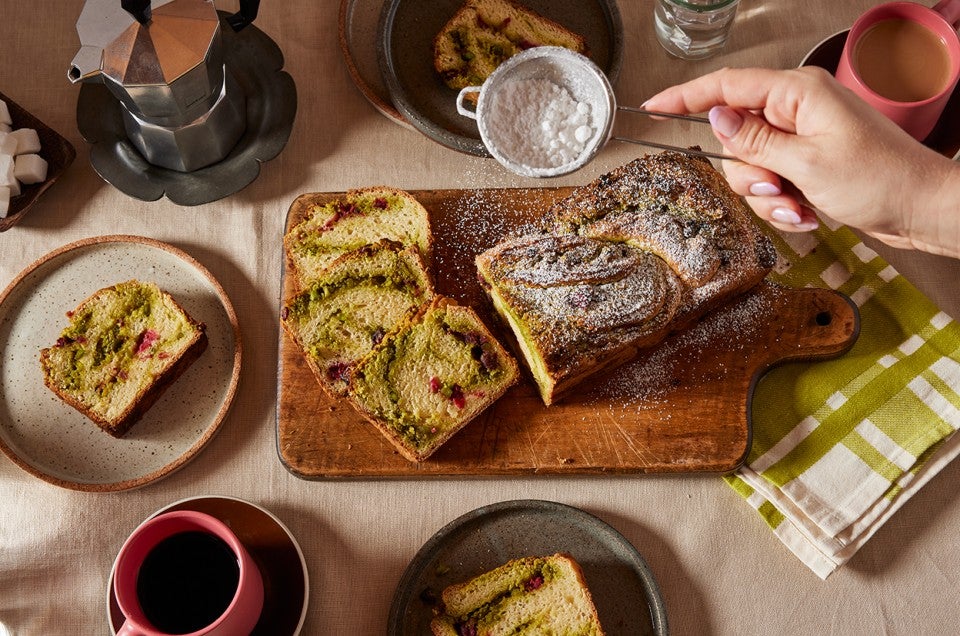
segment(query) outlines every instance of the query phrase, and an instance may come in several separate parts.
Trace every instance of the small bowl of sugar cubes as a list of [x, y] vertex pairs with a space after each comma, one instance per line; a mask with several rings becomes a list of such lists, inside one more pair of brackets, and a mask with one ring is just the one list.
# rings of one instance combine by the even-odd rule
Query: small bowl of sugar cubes
[[26, 212], [40, 196], [75, 159], [75, 150], [69, 142], [0, 92], [0, 232], [7, 230], [20, 220]]

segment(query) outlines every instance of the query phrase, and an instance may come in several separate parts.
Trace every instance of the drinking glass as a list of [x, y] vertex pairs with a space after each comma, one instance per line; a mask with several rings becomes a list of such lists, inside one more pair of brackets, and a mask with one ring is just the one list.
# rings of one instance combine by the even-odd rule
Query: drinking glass
[[724, 47], [737, 11], [739, 0], [655, 0], [654, 28], [659, 42], [670, 54], [683, 59], [696, 59], [708, 57], [717, 53]]

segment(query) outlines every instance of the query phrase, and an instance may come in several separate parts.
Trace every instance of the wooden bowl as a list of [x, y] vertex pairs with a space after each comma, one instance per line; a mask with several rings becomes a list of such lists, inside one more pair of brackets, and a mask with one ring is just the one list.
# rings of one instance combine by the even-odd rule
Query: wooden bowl
[[21, 219], [39, 198], [65, 171], [73, 161], [76, 155], [76, 151], [70, 142], [1, 92], [0, 97], [7, 104], [13, 123], [13, 128], [32, 128], [37, 131], [41, 144], [40, 156], [48, 162], [48, 171], [46, 180], [37, 184], [23, 184], [21, 195], [11, 198], [7, 216], [0, 219], [0, 232], [6, 231], [20, 221]]

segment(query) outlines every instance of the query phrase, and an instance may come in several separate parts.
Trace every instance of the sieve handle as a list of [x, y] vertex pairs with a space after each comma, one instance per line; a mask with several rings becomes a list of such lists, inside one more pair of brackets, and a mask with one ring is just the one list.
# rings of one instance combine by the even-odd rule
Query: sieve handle
[[469, 86], [462, 89], [458, 94], [456, 102], [457, 110], [460, 115], [468, 117], [475, 120], [477, 119], [477, 115], [475, 111], [467, 108], [463, 103], [468, 95], [476, 93], [479, 94], [481, 90], [481, 86]]

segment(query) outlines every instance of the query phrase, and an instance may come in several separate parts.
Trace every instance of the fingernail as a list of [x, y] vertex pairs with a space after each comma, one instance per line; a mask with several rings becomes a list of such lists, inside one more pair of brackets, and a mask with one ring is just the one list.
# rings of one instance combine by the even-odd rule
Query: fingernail
[[793, 210], [786, 208], [776, 208], [771, 211], [771, 218], [777, 222], [789, 225], [799, 226], [803, 221], [800, 215]]
[[768, 182], [758, 182], [751, 185], [749, 189], [752, 195], [761, 196], [776, 196], [781, 194], [780, 188], [773, 184]]
[[811, 231], [817, 229], [819, 225], [818, 221], [814, 219], [810, 220], [806, 220], [799, 223], [795, 224], [795, 228], [800, 231]]
[[737, 112], [730, 108], [725, 106], [713, 106], [708, 113], [708, 118], [713, 128], [724, 137], [731, 137], [737, 134], [743, 123], [743, 119]]

